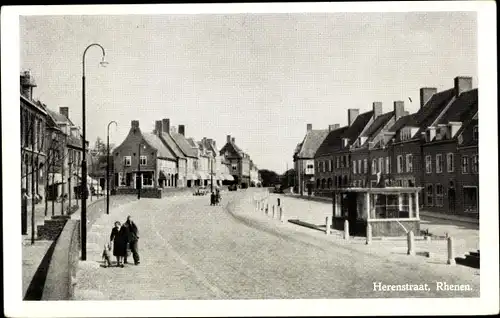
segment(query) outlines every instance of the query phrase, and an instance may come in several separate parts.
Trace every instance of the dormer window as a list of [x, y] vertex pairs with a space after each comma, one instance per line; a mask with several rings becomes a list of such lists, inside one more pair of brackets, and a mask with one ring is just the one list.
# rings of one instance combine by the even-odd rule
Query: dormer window
[[348, 146], [348, 143], [349, 139], [347, 138], [343, 138], [342, 140], [342, 144], [344, 148]]

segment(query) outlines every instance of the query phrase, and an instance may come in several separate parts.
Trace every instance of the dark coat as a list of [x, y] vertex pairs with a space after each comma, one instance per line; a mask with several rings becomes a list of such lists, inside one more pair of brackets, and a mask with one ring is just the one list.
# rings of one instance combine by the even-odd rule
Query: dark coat
[[118, 230], [115, 226], [112, 230], [110, 237], [110, 241], [113, 241], [113, 255], [116, 256], [123, 256], [123, 257], [127, 256], [128, 231], [128, 227], [122, 225], [120, 229]]
[[134, 222], [133, 221], [131, 222], [127, 221], [126, 223], [128, 230], [128, 241], [130, 242], [134, 242], [138, 240], [139, 238], [139, 232], [138, 228]]

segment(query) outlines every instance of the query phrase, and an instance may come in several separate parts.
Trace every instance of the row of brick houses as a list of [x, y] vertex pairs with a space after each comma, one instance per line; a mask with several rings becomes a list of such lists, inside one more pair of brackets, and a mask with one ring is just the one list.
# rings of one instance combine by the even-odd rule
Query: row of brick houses
[[[419, 204], [423, 210], [448, 214], [454, 214], [478, 218], [479, 202], [478, 125], [478, 89], [472, 89], [472, 77], [456, 77], [452, 88], [439, 92], [434, 88], [420, 88], [420, 109], [411, 115], [405, 110], [403, 101], [395, 101], [391, 111], [384, 113], [381, 102], [374, 102], [371, 110], [360, 114], [358, 109], [348, 109], [348, 125], [344, 127], [332, 125], [315, 140], [315, 144], [322, 138], [315, 151], [309, 141], [310, 129], [295, 151], [294, 158], [298, 179], [307, 179], [316, 196], [331, 196], [331, 189], [342, 187], [360, 187], [397, 186], [422, 187], [419, 197]], [[304, 146], [309, 142], [309, 153], [302, 158]], [[306, 162], [308, 169], [303, 169]]]
[[74, 192], [73, 186], [77, 186], [81, 179], [82, 138], [78, 127], [70, 120], [68, 107], [60, 107], [58, 114], [39, 101], [33, 99], [33, 88], [38, 86], [28, 70], [20, 73], [21, 151], [21, 186], [29, 198], [38, 203], [44, 198], [52, 200], [62, 197], [70, 198]]
[[112, 186], [119, 193], [133, 192], [139, 188], [144, 189], [147, 196], [148, 191], [156, 194], [167, 188], [176, 188], [206, 186], [236, 183], [242, 185], [246, 182], [250, 186], [250, 157], [239, 149], [235, 144], [234, 139], [228, 136], [228, 140], [221, 151], [217, 151], [215, 140], [205, 137], [200, 141], [187, 137], [185, 125], [179, 125], [177, 129], [172, 126], [169, 118], [155, 121], [155, 127], [152, 133], [142, 131], [137, 120], [131, 121], [131, 128], [123, 142], [112, 150], [113, 166], [113, 182]]

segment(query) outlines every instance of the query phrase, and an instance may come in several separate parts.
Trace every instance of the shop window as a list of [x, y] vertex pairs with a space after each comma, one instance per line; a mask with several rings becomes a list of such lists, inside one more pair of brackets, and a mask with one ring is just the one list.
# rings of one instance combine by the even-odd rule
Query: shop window
[[469, 213], [478, 213], [478, 191], [477, 187], [464, 187], [463, 190], [464, 212]]
[[153, 186], [153, 172], [143, 172], [142, 175], [142, 185], [148, 187], [149, 187]]

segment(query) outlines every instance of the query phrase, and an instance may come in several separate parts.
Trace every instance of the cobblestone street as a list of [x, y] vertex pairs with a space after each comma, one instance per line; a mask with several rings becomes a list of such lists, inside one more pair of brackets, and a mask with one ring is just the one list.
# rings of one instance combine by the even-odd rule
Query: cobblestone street
[[[122, 206], [112, 211], [111, 215], [97, 219], [89, 234], [88, 262], [82, 262], [78, 275], [76, 299], [135, 299], [139, 300], [172, 299], [254, 299], [386, 297], [477, 297], [479, 293], [479, 277], [474, 269], [458, 266], [452, 267], [441, 264], [423, 262], [416, 258], [412, 261], [400, 255], [379, 255], [354, 248], [347, 244], [328, 239], [318, 231], [304, 230], [290, 224], [283, 224], [256, 212], [252, 205], [253, 195], [263, 195], [262, 191], [249, 189], [241, 191], [223, 194], [223, 206], [210, 206], [207, 196], [197, 197], [187, 196], [159, 199], [143, 199]], [[128, 214], [133, 216], [140, 229], [140, 247], [141, 262], [140, 266], [129, 265], [124, 268], [100, 268], [102, 247], [107, 241], [114, 220], [124, 221]], [[374, 291], [374, 285], [377, 281], [383, 284], [429, 284], [430, 291]], [[469, 284], [473, 291], [436, 291], [436, 281], [451, 284]]]

